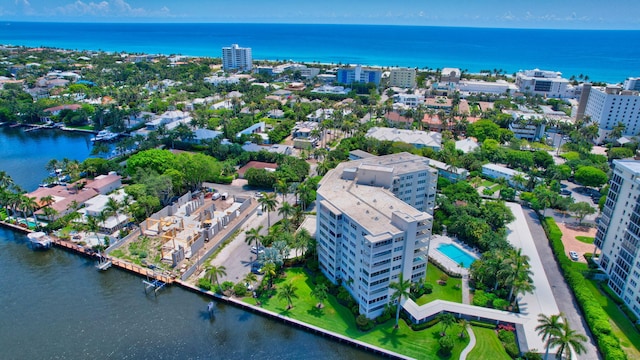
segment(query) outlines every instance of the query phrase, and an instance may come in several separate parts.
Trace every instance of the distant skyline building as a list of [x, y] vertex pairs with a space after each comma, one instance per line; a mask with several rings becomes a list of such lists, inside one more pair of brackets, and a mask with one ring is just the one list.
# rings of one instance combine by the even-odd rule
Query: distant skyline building
[[337, 70], [336, 79], [337, 82], [342, 84], [363, 83], [374, 83], [377, 87], [380, 83], [382, 72], [380, 69], [364, 68], [360, 65], [357, 66], [349, 68], [342, 68]]
[[422, 282], [426, 274], [427, 258], [433, 218], [437, 178], [437, 170], [429, 166], [429, 159], [407, 153], [365, 158], [340, 164], [324, 176], [317, 191], [317, 245], [320, 269], [333, 283], [341, 282], [358, 303], [360, 313], [372, 318], [379, 316], [391, 299], [390, 283], [397, 282], [400, 274], [407, 280]]
[[634, 160], [613, 160], [613, 175], [610, 181], [610, 186], [597, 228], [594, 244], [600, 251], [598, 264], [605, 272], [609, 276], [608, 285], [636, 315], [640, 317], [640, 201], [640, 161]]
[[252, 48], [242, 48], [237, 44], [233, 44], [229, 47], [222, 47], [222, 59], [223, 69], [226, 71], [232, 70], [245, 71], [251, 71], [253, 67], [252, 60]]
[[516, 85], [521, 93], [531, 94], [545, 96], [553, 98], [566, 98], [574, 96], [573, 88], [570, 84], [569, 80], [562, 77], [562, 73], [553, 71], [535, 69], [533, 70], [527, 70], [516, 73]]
[[416, 68], [393, 68], [390, 70], [389, 81], [389, 85], [394, 87], [409, 88], [416, 88]]
[[[581, 96], [581, 103], [584, 103], [584, 116], [589, 116], [592, 121], [598, 124], [599, 130], [598, 138], [594, 141], [601, 144], [610, 134], [613, 129], [621, 122], [625, 127], [622, 135], [634, 136], [640, 132], [640, 91], [628, 90], [618, 85], [612, 85], [604, 87], [597, 87], [591, 86], [588, 92], [582, 91], [587, 95]], [[625, 82], [625, 86], [632, 87], [637, 86], [636, 79], [629, 79], [633, 81]], [[578, 107], [580, 110], [581, 104]]]

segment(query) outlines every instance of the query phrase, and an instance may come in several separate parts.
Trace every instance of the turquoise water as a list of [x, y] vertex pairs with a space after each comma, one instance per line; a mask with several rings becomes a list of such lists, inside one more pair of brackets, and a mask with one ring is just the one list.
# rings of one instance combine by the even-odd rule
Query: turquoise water
[[464, 268], [469, 268], [475, 259], [470, 255], [461, 249], [457, 246], [453, 244], [441, 244], [437, 249], [448, 257], [452, 260], [457, 264], [462, 263]]
[[235, 43], [252, 49], [254, 59], [291, 59], [296, 61], [391, 66], [429, 67], [433, 69], [447, 67], [456, 67], [470, 71], [502, 69], [509, 75], [522, 69], [541, 69], [559, 71], [566, 77], [586, 75], [593, 81], [621, 82], [628, 77], [640, 77], [640, 45], [640, 31], [513, 29], [411, 26], [288, 24], [146, 23], [142, 24], [120, 23], [62, 23], [6, 22], [0, 25], [0, 43], [29, 46], [44, 46], [75, 49], [173, 54], [220, 57], [222, 47]]

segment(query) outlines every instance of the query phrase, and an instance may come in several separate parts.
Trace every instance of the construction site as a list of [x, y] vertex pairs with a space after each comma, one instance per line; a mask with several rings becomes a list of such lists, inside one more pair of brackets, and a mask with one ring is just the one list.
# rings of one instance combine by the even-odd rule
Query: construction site
[[173, 203], [149, 217], [139, 225], [139, 230], [132, 233], [108, 249], [108, 254], [152, 269], [160, 270], [173, 276], [185, 279], [201, 266], [209, 255], [257, 208], [258, 204], [250, 197], [229, 196], [216, 197], [200, 192], [194, 194], [188, 192]]

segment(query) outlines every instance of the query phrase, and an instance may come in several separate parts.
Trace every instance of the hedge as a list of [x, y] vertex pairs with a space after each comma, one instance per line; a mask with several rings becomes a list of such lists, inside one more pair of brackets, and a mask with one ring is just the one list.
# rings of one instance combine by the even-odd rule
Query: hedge
[[564, 246], [561, 239], [562, 235], [561, 231], [552, 217], [546, 217], [542, 223], [550, 243], [551, 247], [564, 275], [565, 279], [571, 288], [582, 311], [585, 319], [591, 331], [597, 342], [599, 348], [605, 359], [627, 359], [626, 355], [621, 348], [619, 339], [612, 334], [612, 330], [608, 315], [596, 300], [594, 299], [593, 294], [587, 285], [584, 276], [577, 270], [573, 266], [571, 261], [565, 254]]
[[468, 322], [470, 325], [478, 327], [490, 329], [494, 329], [496, 328], [496, 324], [492, 323], [489, 323], [481, 321], [476, 320], [472, 320]]

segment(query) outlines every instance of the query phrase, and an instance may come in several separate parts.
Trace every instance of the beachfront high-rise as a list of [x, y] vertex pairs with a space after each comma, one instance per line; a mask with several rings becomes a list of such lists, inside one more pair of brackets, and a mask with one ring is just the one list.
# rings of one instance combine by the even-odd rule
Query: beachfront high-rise
[[379, 316], [391, 299], [392, 293], [388, 284], [398, 281], [399, 275], [414, 282], [421, 281], [425, 278], [437, 178], [437, 171], [429, 166], [429, 159], [407, 153], [396, 154], [362, 159], [343, 163], [327, 173], [320, 183], [317, 192], [317, 245], [320, 269], [333, 283], [341, 282], [359, 304], [360, 313], [372, 318]]
[[599, 265], [609, 276], [608, 285], [636, 315], [640, 317], [640, 160], [613, 160], [613, 175], [610, 181], [610, 187], [598, 226], [594, 244], [600, 251]]
[[535, 69], [533, 70], [529, 70], [521, 71], [516, 74], [516, 79], [515, 83], [520, 92], [537, 95], [555, 98], [563, 98], [572, 97], [574, 94], [574, 90], [568, 79], [562, 78], [562, 74], [559, 72]]
[[405, 88], [414, 88], [416, 85], [416, 68], [393, 68], [390, 70], [389, 81], [389, 85], [391, 86]]
[[238, 44], [233, 44], [231, 47], [222, 47], [222, 64], [225, 71], [233, 70], [244, 71], [252, 71], [252, 52], [251, 48], [243, 48], [238, 46]]
[[631, 90], [637, 86], [635, 79], [630, 79], [625, 83], [625, 87], [621, 87], [617, 85], [612, 85], [604, 87], [598, 87], [592, 86], [586, 96], [581, 97], [581, 105], [584, 104], [584, 115], [589, 116], [592, 121], [598, 124], [599, 128], [598, 138], [594, 141], [597, 143], [603, 142], [610, 134], [613, 129], [621, 122], [624, 126], [623, 135], [629, 135], [634, 136], [640, 132], [640, 92], [636, 90]]
[[337, 70], [336, 79], [337, 82], [342, 84], [363, 83], [374, 83], [376, 86], [380, 84], [382, 73], [381, 69], [364, 68], [360, 65], [353, 67], [345, 68], [341, 68]]

